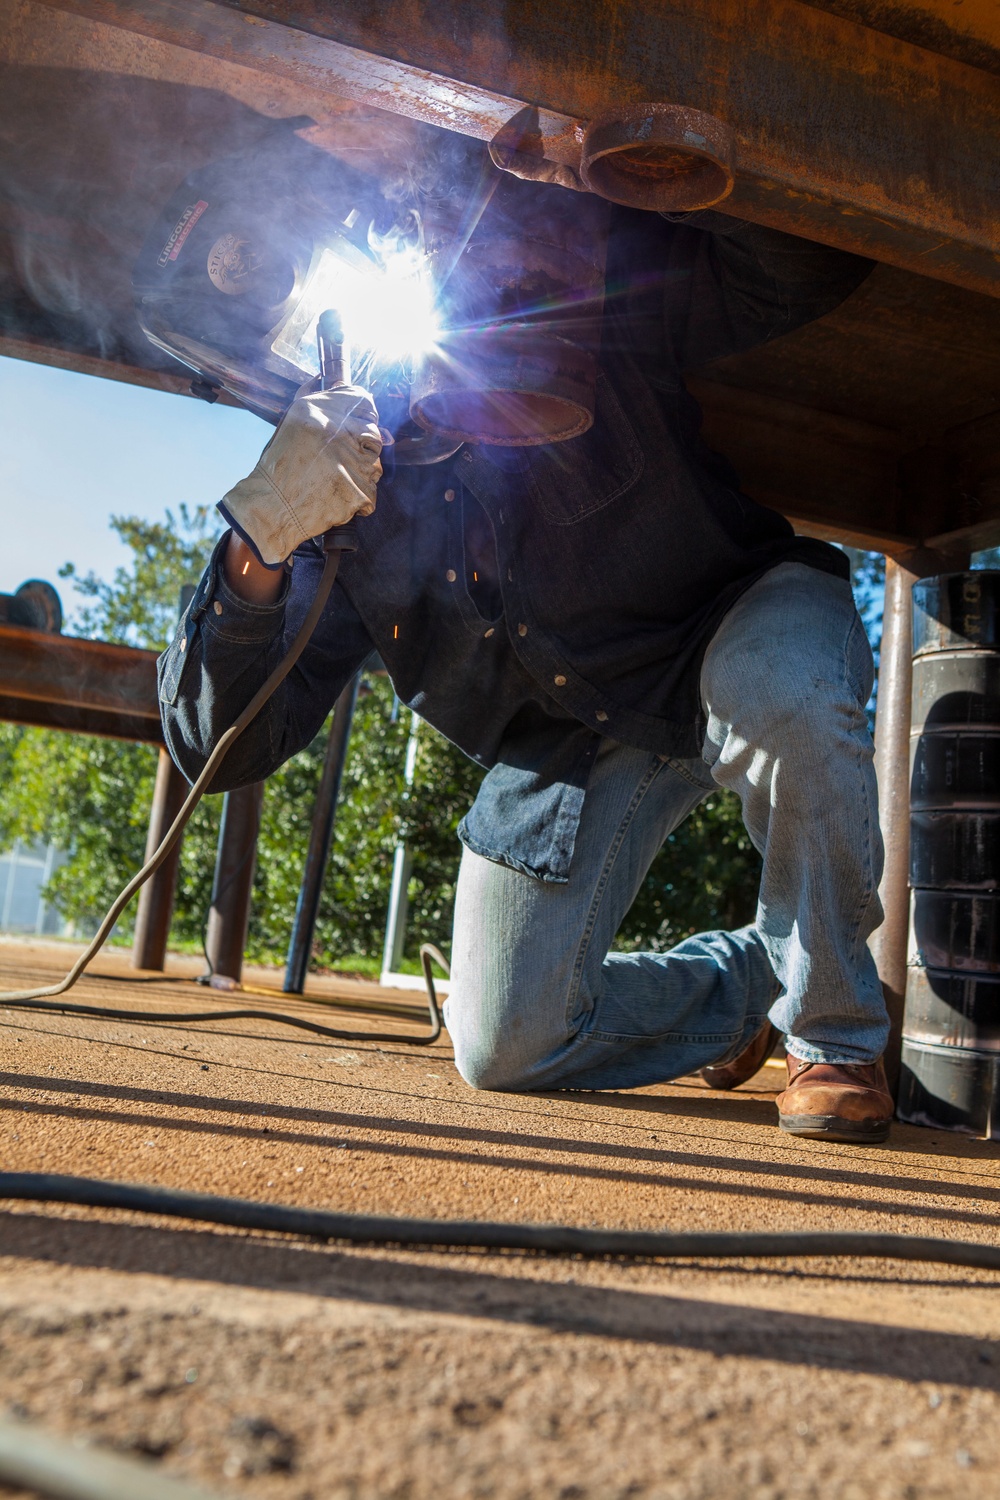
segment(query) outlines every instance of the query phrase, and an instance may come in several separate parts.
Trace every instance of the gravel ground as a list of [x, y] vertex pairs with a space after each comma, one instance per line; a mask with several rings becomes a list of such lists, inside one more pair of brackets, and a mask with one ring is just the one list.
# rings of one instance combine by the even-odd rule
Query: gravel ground
[[[890, 1262], [630, 1264], [519, 1256], [362, 1250], [53, 1204], [0, 1203], [0, 1408], [63, 1435], [137, 1455], [224, 1494], [293, 1500], [422, 1500], [426, 1497], [695, 1500], [729, 1497], [915, 1500], [1000, 1494], [1000, 1275]], [[429, 1050], [379, 1044], [379, 1021], [363, 1011], [326, 1012], [333, 1024], [368, 1028], [371, 1040], [323, 1046], [271, 1024], [246, 1021], [185, 1029], [0, 1010], [0, 1160], [5, 1169], [68, 1172], [344, 1210], [650, 1228], [891, 1230], [997, 1242], [1000, 1204], [996, 1146], [897, 1125], [888, 1147], [867, 1149], [784, 1139], [773, 1125], [781, 1071], [771, 1066], [733, 1096], [715, 1095], [693, 1080], [627, 1094], [478, 1095], [458, 1078], [446, 1038]], [[198, 966], [172, 959], [173, 983], [145, 982], [111, 954], [76, 991], [81, 1002], [198, 1009], [229, 1003], [182, 980]], [[60, 971], [65, 949], [0, 943], [0, 984], [46, 981]], [[378, 990], [318, 980], [316, 995], [357, 1005]]]

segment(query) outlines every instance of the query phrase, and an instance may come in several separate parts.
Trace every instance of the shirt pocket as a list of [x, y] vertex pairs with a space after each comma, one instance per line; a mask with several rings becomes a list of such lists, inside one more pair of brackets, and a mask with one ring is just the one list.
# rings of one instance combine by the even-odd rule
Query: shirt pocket
[[629, 491], [641, 476], [644, 466], [643, 451], [613, 388], [602, 373], [597, 380], [594, 424], [586, 434], [557, 445], [523, 450], [526, 464], [525, 478], [534, 503], [549, 522], [556, 525], [572, 525], [599, 511]]

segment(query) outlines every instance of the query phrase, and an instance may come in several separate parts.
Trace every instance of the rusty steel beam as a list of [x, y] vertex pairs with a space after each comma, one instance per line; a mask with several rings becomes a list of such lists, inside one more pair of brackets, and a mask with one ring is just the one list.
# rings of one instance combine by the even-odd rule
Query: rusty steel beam
[[143, 742], [158, 745], [163, 743], [162, 729], [158, 723], [147, 717], [118, 713], [107, 710], [81, 708], [0, 694], [0, 721], [35, 727], [115, 739]]
[[702, 436], [710, 448], [725, 455], [740, 475], [741, 488], [754, 499], [787, 515], [800, 531], [871, 550], [890, 551], [917, 544], [918, 536], [887, 529], [886, 518], [892, 514], [898, 462], [902, 446], [900, 434], [858, 419], [839, 416], [764, 393], [689, 375], [685, 382], [703, 413]]
[[585, 7], [572, 0], [484, 0], [475, 7], [462, 0], [341, 0], [335, 7], [319, 0], [52, 0], [49, 5], [289, 81], [432, 123], [485, 140], [525, 102], [539, 105], [542, 144], [553, 161], [578, 162], [583, 123], [622, 104], [651, 99], [675, 102], [713, 112], [731, 125], [738, 136], [737, 184], [726, 210], [993, 295], [1000, 295], [1000, 80], [991, 74], [796, 0], [705, 0], [667, 8], [655, 0], [598, 0]]
[[162, 742], [155, 668], [156, 652], [0, 625], [0, 706], [10, 710], [2, 716], [18, 721], [81, 732]]
[[[0, 335], [0, 357], [14, 358], [169, 393], [190, 396], [195, 375], [192, 371], [161, 370], [84, 354], [76, 350], [32, 340]], [[235, 399], [220, 389], [217, 404], [243, 409]]]

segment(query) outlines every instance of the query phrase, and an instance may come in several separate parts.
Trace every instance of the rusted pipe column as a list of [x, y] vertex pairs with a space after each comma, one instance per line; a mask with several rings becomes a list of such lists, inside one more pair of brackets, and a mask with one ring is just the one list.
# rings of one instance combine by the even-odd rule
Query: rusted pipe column
[[263, 781], [225, 793], [218, 845], [211, 905], [206, 932], [205, 950], [213, 975], [239, 983], [250, 916], [250, 908], [264, 787]]
[[906, 983], [909, 910], [910, 731], [912, 668], [912, 585], [919, 578], [950, 567], [968, 565], [968, 552], [960, 562], [954, 555], [922, 549], [886, 559], [885, 595], [875, 735], [875, 765], [879, 789], [880, 820], [885, 846], [885, 867], [879, 892], [885, 915], [870, 944], [881, 981], [891, 1027], [885, 1058], [890, 1086], [894, 1093], [898, 1082]]
[[[164, 966], [183, 838], [176, 843], [164, 863], [142, 888], [139, 897], [131, 962], [132, 968], [162, 971]], [[188, 788], [186, 781], [166, 750], [160, 748], [145, 854], [147, 862], [162, 840], [179, 811]]]
[[336, 700], [328, 745], [315, 805], [309, 843], [287, 958], [283, 989], [285, 993], [301, 994], [304, 990], [313, 938], [332, 840], [337, 807], [360, 680], [358, 673], [345, 687]]

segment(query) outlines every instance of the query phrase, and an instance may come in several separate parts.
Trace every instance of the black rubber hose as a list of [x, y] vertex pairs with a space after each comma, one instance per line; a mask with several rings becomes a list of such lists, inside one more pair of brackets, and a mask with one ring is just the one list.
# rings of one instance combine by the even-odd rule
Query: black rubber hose
[[243, 1228], [361, 1244], [485, 1250], [507, 1250], [577, 1256], [655, 1259], [697, 1259], [843, 1257], [910, 1260], [1000, 1271], [1000, 1246], [911, 1235], [830, 1231], [808, 1232], [678, 1232], [587, 1229], [568, 1226], [397, 1218], [307, 1209], [183, 1191], [43, 1173], [0, 1173], [0, 1198], [127, 1210]]

